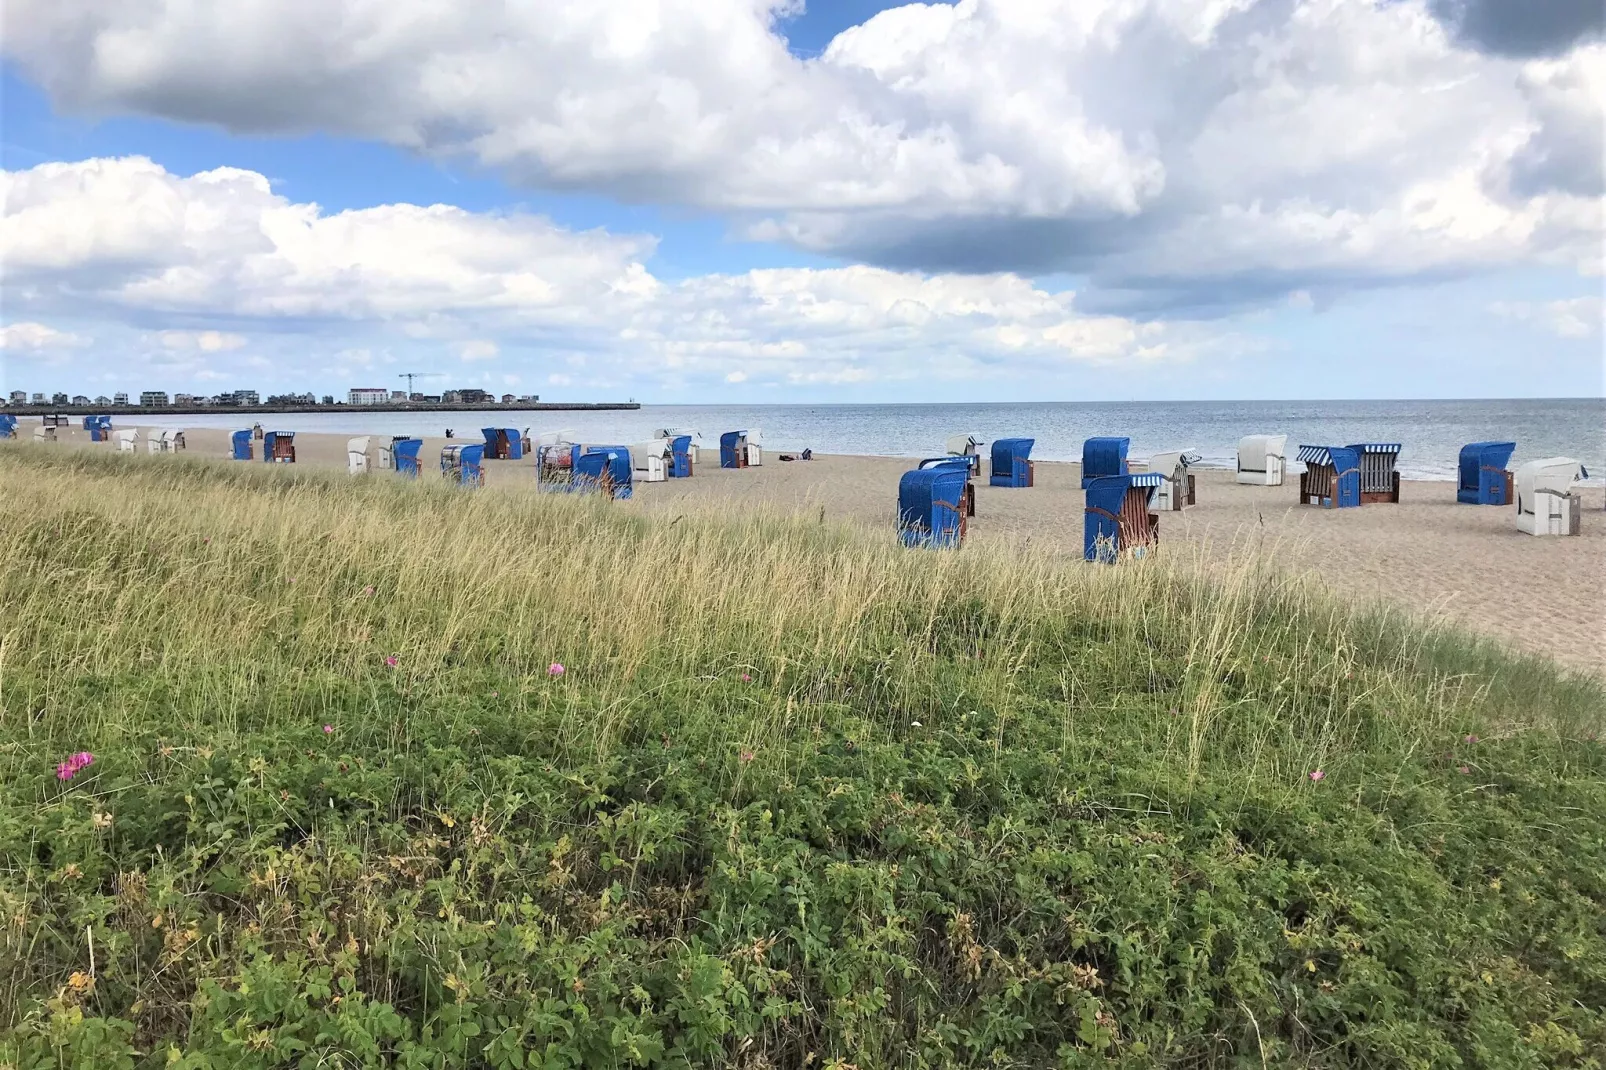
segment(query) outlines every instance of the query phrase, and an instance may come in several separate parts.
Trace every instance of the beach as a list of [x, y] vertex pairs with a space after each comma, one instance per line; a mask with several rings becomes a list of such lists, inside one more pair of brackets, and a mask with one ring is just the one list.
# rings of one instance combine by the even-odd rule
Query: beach
[[[1332, 510], [1297, 505], [1297, 475], [1278, 487], [1239, 486], [1230, 471], [1197, 472], [1198, 506], [1160, 516], [1160, 553], [1197, 555], [1209, 563], [1241, 548], [1257, 548], [1290, 572], [1313, 573], [1348, 600], [1376, 600], [1463, 626], [1478, 635], [1585, 670], [1606, 674], [1606, 519], [1601, 488], [1584, 487], [1582, 536], [1536, 538], [1517, 531], [1510, 508], [1458, 505], [1453, 482], [1402, 481], [1401, 503]], [[762, 468], [724, 471], [717, 466], [717, 450], [705, 442], [694, 478], [636, 485], [635, 498], [620, 507], [660, 513], [695, 506], [741, 510], [760, 506], [832, 520], [891, 527], [895, 519], [898, 478], [912, 466], [909, 459], [815, 454], [813, 461], [782, 462], [768, 450]], [[1037, 462], [1035, 487], [1020, 490], [977, 485], [977, 516], [971, 521], [966, 549], [1025, 540], [1081, 555], [1083, 502], [1078, 463]], [[345, 469], [346, 436], [301, 432], [295, 438], [298, 465]], [[487, 486], [535, 490], [532, 460], [485, 462]], [[185, 435], [189, 457], [227, 458], [231, 452], [228, 431], [192, 427]], [[90, 443], [87, 431], [60, 428], [58, 443], [37, 448], [85, 447], [110, 450], [115, 446]], [[425, 478], [437, 477], [442, 438], [426, 438], [419, 457]], [[35, 422], [20, 425], [15, 446], [28, 446]], [[372, 438], [370, 456], [377, 469], [379, 437]]]

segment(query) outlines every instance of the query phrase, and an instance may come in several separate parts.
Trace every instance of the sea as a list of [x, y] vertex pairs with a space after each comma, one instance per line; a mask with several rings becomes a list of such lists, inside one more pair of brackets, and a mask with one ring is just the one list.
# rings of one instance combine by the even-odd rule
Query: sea
[[346, 434], [443, 436], [449, 428], [459, 437], [477, 438], [481, 426], [517, 427], [535, 432], [566, 430], [581, 442], [629, 444], [647, 440], [657, 428], [698, 429], [705, 445], [715, 444], [721, 431], [759, 429], [766, 452], [795, 452], [807, 448], [826, 453], [918, 458], [941, 454], [946, 437], [969, 431], [988, 441], [1001, 437], [1035, 437], [1034, 459], [1079, 461], [1083, 439], [1101, 434], [1130, 437], [1130, 457], [1137, 461], [1161, 450], [1191, 448], [1202, 454], [1202, 467], [1234, 468], [1238, 439], [1254, 433], [1287, 433], [1290, 459], [1300, 444], [1402, 443], [1397, 467], [1408, 480], [1454, 480], [1460, 446], [1476, 440], [1516, 441], [1514, 462], [1559, 455], [1582, 460], [1596, 485], [1606, 473], [1606, 398], [1576, 399], [1315, 401], [1071, 402], [961, 404], [643, 405], [640, 409], [595, 411], [367, 412], [356, 406], [335, 412], [245, 416], [223, 413], [142, 418], [136, 422], [158, 426], [242, 428], [261, 421], [265, 429]]

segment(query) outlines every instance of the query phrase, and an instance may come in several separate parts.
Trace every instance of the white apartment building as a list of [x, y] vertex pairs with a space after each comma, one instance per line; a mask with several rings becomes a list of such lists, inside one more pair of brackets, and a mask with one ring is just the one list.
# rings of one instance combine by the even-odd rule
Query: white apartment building
[[366, 405], [379, 405], [390, 401], [390, 392], [383, 388], [351, 388], [348, 392], [348, 404], [353, 406]]

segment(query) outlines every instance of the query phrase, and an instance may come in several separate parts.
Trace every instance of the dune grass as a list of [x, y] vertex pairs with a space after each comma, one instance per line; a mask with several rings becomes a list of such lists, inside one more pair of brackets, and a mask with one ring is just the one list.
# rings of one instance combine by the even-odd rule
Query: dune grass
[[[1599, 1066], [1606, 1043], [1606, 766], [1601, 683], [1395, 613], [1345, 604], [1249, 555], [1207, 570], [1167, 554], [1107, 569], [1020, 545], [909, 552], [887, 533], [765, 514], [661, 516], [586, 498], [6, 444], [0, 465], [0, 1066], [348, 1067]], [[79, 751], [94, 762], [64, 781], [56, 765]]]

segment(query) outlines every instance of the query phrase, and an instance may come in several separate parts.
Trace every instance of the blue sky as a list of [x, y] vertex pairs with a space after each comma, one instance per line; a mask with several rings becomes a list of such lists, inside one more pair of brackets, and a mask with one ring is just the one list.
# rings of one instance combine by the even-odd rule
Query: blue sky
[[[165, 0], [64, 11], [42, 0], [17, 0], [7, 33], [0, 162], [7, 174], [0, 386], [9, 390], [343, 390], [426, 369], [451, 382], [552, 398], [778, 402], [1254, 398], [1593, 396], [1606, 392], [1601, 347], [1601, 176], [1589, 153], [1606, 76], [1597, 20], [1513, 37], [1475, 3], [1335, 4], [1320, 25], [1288, 3], [1180, 1], [1149, 12], [1110, 0], [1060, 7], [969, 1], [956, 8], [840, 3], [772, 10], [748, 0], [640, 0], [629, 19], [559, 0], [530, 0], [526, 19], [436, 11], [414, 0], [352, 41], [350, 1], [254, 6], [255, 19], [179, 19]], [[523, 34], [520, 62], [497, 50]]]

